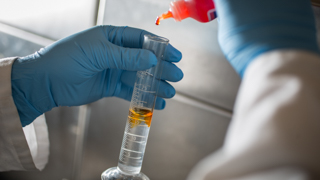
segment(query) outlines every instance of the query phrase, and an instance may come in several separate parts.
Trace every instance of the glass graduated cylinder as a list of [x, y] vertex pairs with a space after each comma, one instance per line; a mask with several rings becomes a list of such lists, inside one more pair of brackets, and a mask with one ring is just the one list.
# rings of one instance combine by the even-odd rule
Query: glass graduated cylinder
[[162, 71], [162, 58], [166, 47], [169, 41], [166, 39], [161, 37], [149, 35], [145, 35], [144, 38], [143, 49], [147, 49], [152, 51], [156, 55], [158, 62], [156, 66], [144, 71], [138, 71], [136, 77], [132, 98], [130, 105], [129, 112], [126, 125], [121, 148], [118, 164], [118, 170], [124, 174], [131, 175], [139, 174], [141, 169], [142, 164], [147, 141], [152, 119], [153, 112], [156, 100], [156, 96]]
[[144, 155], [145, 147], [146, 145], [151, 123], [152, 115], [153, 114], [150, 109], [133, 108], [129, 110], [128, 120], [127, 121], [124, 134], [121, 150], [118, 164], [118, 168], [123, 172], [127, 174], [137, 174], [140, 172]]

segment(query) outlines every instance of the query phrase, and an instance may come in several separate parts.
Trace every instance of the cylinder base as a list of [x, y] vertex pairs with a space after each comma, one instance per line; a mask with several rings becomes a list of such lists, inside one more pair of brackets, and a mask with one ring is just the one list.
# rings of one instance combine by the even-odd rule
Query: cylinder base
[[133, 175], [129, 175], [123, 174], [117, 167], [113, 167], [108, 169], [102, 173], [101, 178], [103, 180], [150, 180], [146, 175], [140, 172], [139, 174]]

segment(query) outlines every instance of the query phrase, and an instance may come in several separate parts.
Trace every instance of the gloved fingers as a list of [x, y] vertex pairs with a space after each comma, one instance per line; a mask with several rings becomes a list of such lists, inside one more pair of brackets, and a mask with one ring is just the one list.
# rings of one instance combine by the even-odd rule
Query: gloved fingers
[[[311, 1], [305, 0], [262, 0], [258, 1], [254, 0], [246, 0], [242, 1], [236, 0], [215, 0], [216, 9], [220, 20], [218, 37], [221, 49], [231, 64], [239, 74], [241, 76], [243, 76], [247, 68], [259, 55], [273, 50], [284, 49], [302, 49], [311, 51], [319, 54], [319, 49], [317, 44], [316, 29], [314, 18], [314, 14], [312, 10]], [[295, 17], [298, 13], [300, 17]]]
[[164, 109], [166, 105], [166, 101], [162, 98], [158, 97], [156, 98], [155, 109], [160, 110]]
[[135, 82], [137, 72], [135, 71], [123, 71], [121, 75], [121, 79], [120, 77], [121, 82], [129, 86], [133, 87], [133, 86]]
[[[183, 77], [183, 73], [181, 69], [180, 69], [175, 65], [169, 62], [163, 61], [160, 68], [162, 68], [161, 79], [164, 80], [172, 82], [176, 82], [181, 80]], [[136, 76], [136, 72], [134, 71], [123, 71], [121, 79], [124, 82], [134, 82]], [[157, 78], [160, 79], [159, 75]]]
[[[175, 95], [175, 91], [174, 87], [165, 81], [163, 80], [156, 80], [159, 85], [158, 91], [156, 95], [164, 98], [171, 98]], [[133, 87], [135, 82], [136, 74], [135, 72], [125, 71], [127, 72], [123, 72], [121, 76], [121, 82], [126, 85], [130, 87]]]
[[[181, 69], [176, 66], [176, 65], [166, 61], [162, 61], [161, 64], [162, 67], [159, 68], [162, 68], [161, 79], [164, 80], [170, 81], [172, 82], [176, 82], [180, 81], [183, 77], [183, 73]], [[159, 78], [161, 77], [156, 77]]]
[[167, 98], [172, 98], [175, 94], [176, 92], [174, 87], [170, 84], [165, 81], [161, 80], [156, 80], [159, 81], [159, 85], [158, 89], [157, 94], [158, 97]]
[[124, 99], [128, 101], [131, 101], [131, 99], [133, 91], [133, 87], [122, 83], [121, 86], [119, 93], [114, 96]]
[[[149, 34], [154, 36], [158, 36], [154, 34], [147, 31], [135, 28], [129, 27], [125, 27], [105, 26], [100, 26], [105, 29], [104, 30], [109, 41], [114, 44], [119, 46], [131, 48], [137, 48], [141, 49], [143, 45], [144, 39], [144, 35]], [[178, 62], [181, 60], [182, 56], [181, 52], [179, 51], [170, 44], [169, 44], [166, 49], [164, 57], [164, 60], [171, 62]]]
[[166, 61], [173, 62], [179, 62], [182, 58], [182, 53], [171, 45], [172, 44], [168, 44], [168, 46], [167, 46], [165, 51], [164, 58], [162, 58]]
[[103, 28], [107, 38], [110, 42], [119, 46], [133, 48], [142, 48], [143, 43], [145, 34], [148, 34], [155, 35], [145, 30], [129, 27], [125, 27], [105, 26], [100, 26]]
[[106, 52], [107, 56], [99, 58], [96, 64], [102, 69], [100, 70], [111, 68], [126, 70], [135, 71], [143, 70], [148, 69], [156, 65], [157, 63], [157, 59], [155, 55], [151, 52], [147, 50], [142, 49], [126, 48], [122, 47], [109, 43], [110, 45], [108, 49], [108, 52]]
[[[115, 97], [118, 97], [128, 101], [131, 101], [133, 90], [133, 88], [127, 85], [123, 84], [121, 85], [121, 89], [117, 96]], [[158, 97], [156, 98], [155, 109], [157, 109], [159, 110], [164, 109], [164, 108], [166, 104], [164, 99], [160, 97]]]

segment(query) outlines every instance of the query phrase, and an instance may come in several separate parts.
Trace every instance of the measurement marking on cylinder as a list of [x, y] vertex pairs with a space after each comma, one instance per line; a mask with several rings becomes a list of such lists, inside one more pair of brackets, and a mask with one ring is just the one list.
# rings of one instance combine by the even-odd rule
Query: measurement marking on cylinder
[[138, 90], [149, 93], [155, 93], [155, 91], [149, 91], [137, 88], [137, 90]]
[[148, 125], [136, 125], [142, 127], [147, 127], [145, 126], [150, 127]]
[[141, 140], [143, 141], [135, 141], [138, 139], [134, 136], [126, 136], [125, 138], [127, 141], [139, 143], [143, 143], [146, 141]]
[[[145, 142], [146, 141], [138, 141], [127, 139], [127, 141], [134, 142], [139, 144], [143, 144], [144, 146]], [[125, 145], [127, 145], [126, 143]]]
[[142, 152], [130, 150], [125, 148], [121, 148], [124, 150], [131, 152], [138, 153], [142, 153]]
[[126, 134], [134, 136], [139, 137], [145, 138], [145, 136], [136, 135], [131, 133], [125, 132]]
[[137, 101], [134, 103], [148, 103], [145, 101]]
[[123, 155], [123, 157], [134, 159], [141, 159], [141, 157], [132, 157]]

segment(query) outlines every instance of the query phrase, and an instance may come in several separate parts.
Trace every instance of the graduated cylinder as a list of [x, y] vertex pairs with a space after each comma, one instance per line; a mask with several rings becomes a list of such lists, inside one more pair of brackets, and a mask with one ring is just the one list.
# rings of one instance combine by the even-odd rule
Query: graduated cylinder
[[143, 48], [151, 51], [155, 54], [158, 60], [157, 65], [147, 70], [143, 71], [138, 71], [137, 74], [133, 92], [132, 99], [130, 105], [129, 112], [126, 125], [121, 149], [117, 168], [123, 173], [129, 175], [139, 174], [141, 169], [143, 159], [146, 145], [151, 124], [153, 112], [156, 100], [156, 96], [162, 72], [162, 61], [164, 52], [169, 42], [167, 39], [161, 37], [150, 35], [145, 35], [144, 38]]

